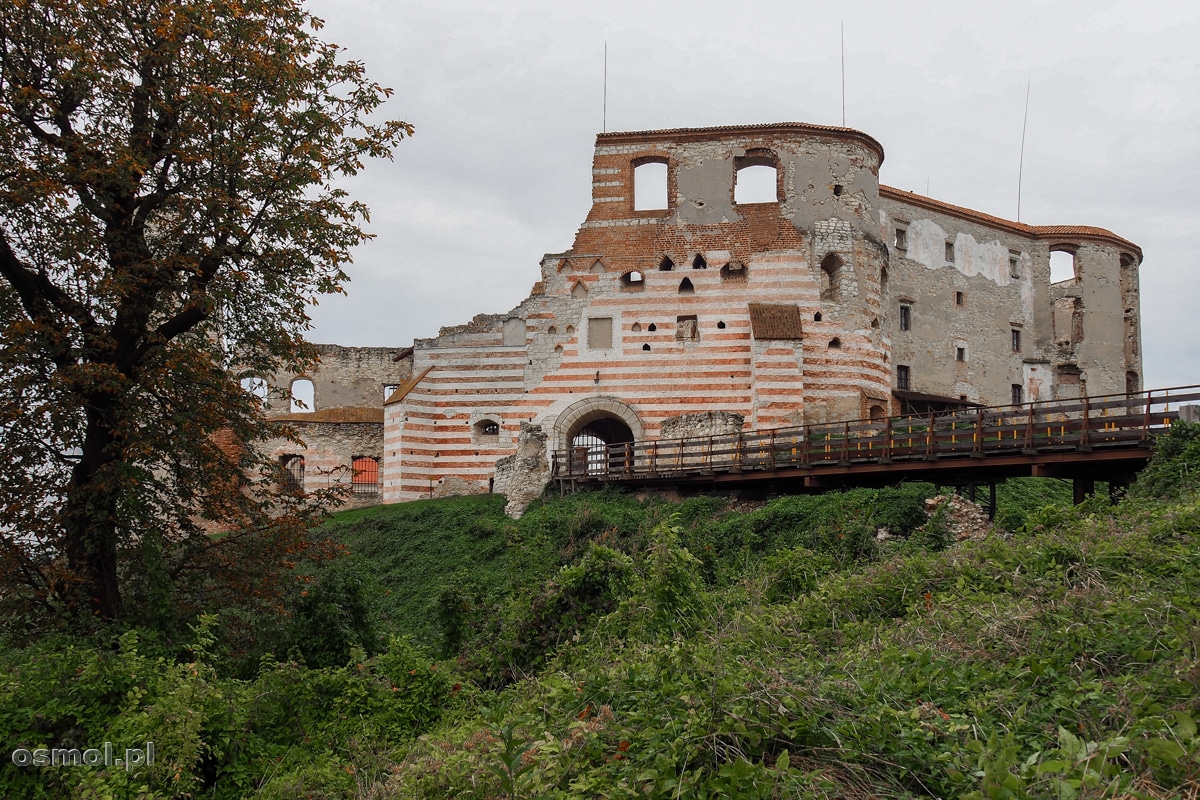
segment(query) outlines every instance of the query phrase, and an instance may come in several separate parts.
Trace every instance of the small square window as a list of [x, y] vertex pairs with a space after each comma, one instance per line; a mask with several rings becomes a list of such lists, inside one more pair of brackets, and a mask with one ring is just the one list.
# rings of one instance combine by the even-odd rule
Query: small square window
[[1021, 331], [1018, 329], [1011, 329], [1011, 346], [1013, 352], [1021, 352]]
[[956, 306], [963, 306], [965, 303], [965, 296], [964, 292], [960, 291], [956, 291], [954, 297]]
[[954, 243], [949, 241], [945, 243], [945, 260], [948, 262], [955, 262], [955, 247]]
[[963, 347], [956, 347], [956, 351], [955, 355], [956, 361], [961, 362], [966, 362], [966, 349]]
[[895, 228], [895, 247], [898, 249], [903, 250], [907, 248], [907, 233], [905, 228]]

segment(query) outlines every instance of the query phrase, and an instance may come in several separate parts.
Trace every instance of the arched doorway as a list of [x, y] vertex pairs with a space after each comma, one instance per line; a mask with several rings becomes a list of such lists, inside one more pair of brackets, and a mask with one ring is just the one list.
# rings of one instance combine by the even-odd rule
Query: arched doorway
[[562, 411], [555, 422], [556, 449], [569, 451], [571, 473], [597, 473], [622, 470], [632, 457], [632, 444], [644, 437], [644, 429], [636, 413], [625, 403], [612, 397], [594, 397], [580, 400]]

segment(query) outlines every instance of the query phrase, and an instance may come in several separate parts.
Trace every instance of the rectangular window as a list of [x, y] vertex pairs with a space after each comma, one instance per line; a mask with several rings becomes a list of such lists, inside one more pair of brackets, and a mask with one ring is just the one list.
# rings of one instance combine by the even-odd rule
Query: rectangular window
[[945, 260], [948, 262], [955, 262], [955, 247], [954, 243], [949, 241], [945, 243]]
[[612, 318], [589, 318], [588, 323], [588, 347], [591, 349], [608, 349], [612, 347]]
[[955, 306], [963, 306], [965, 303], [965, 296], [964, 292], [960, 291], [955, 291]]
[[1015, 254], [1010, 254], [1009, 264], [1010, 268], [1010, 276], [1013, 278], [1021, 278], [1021, 273], [1019, 256]]
[[910, 368], [906, 365], [897, 365], [897, 390], [909, 390], [911, 385], [910, 374]]
[[907, 248], [907, 233], [905, 228], [896, 228], [895, 233], [895, 248], [903, 250]]
[[911, 306], [902, 303], [899, 308], [899, 327], [901, 331], [907, 331], [911, 330]]
[[677, 316], [676, 339], [679, 341], [699, 341], [698, 319], [696, 315]]
[[962, 347], [956, 347], [956, 361], [961, 362], [966, 362], [966, 349]]
[[1019, 405], [1023, 404], [1023, 388], [1021, 384], [1011, 384], [1011, 395], [1012, 405]]
[[1018, 329], [1011, 329], [1011, 346], [1013, 352], [1021, 352], [1021, 331]]

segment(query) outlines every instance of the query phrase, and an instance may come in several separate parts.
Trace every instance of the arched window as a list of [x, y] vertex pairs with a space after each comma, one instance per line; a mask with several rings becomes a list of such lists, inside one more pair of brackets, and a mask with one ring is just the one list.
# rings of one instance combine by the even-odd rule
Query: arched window
[[648, 327], [648, 331], [653, 332], [657, 331], [657, 327], [655, 323], [650, 323]]
[[719, 329], [725, 329], [727, 324], [723, 321], [718, 321], [717, 326], [715, 326]]
[[620, 278], [620, 282], [623, 288], [630, 289], [639, 289], [644, 288], [644, 274], [635, 270], [623, 274]]
[[844, 262], [836, 253], [829, 253], [822, 260], [820, 264], [821, 278], [821, 297], [822, 301], [836, 302], [840, 301], [841, 291], [842, 269]]
[[379, 465], [377, 459], [370, 457], [358, 457], [352, 461], [352, 494], [377, 494], [379, 490]]
[[668, 255], [663, 257], [657, 266], [660, 271], [672, 271], [675, 265]]
[[241, 388], [248, 393], [253, 395], [261, 400], [266, 400], [268, 392], [268, 386], [266, 381], [259, 377], [249, 377], [241, 380]]
[[305, 458], [295, 454], [280, 456], [280, 465], [283, 471], [282, 480], [282, 486], [286, 491], [304, 492]]
[[1056, 245], [1051, 247], [1050, 258], [1050, 280], [1052, 284], [1064, 281], [1075, 280], [1078, 275], [1076, 261], [1076, 252], [1074, 248], [1066, 245]]
[[634, 192], [634, 211], [665, 210], [669, 208], [668, 197], [668, 164], [665, 158], [654, 158], [635, 161], [633, 170]]
[[836, 337], [829, 341], [828, 345], [828, 349], [841, 349], [842, 345], [840, 339]]
[[477, 439], [481, 441], [487, 441], [499, 439], [500, 426], [496, 421], [489, 419], [484, 419], [475, 423], [473, 427]]
[[777, 159], [769, 150], [751, 150], [744, 156], [735, 158], [735, 170], [734, 201], [738, 204], [775, 203], [779, 202]]
[[696, 270], [707, 269], [707, 262], [702, 254], [697, 253], [692, 262], [692, 269]]
[[882, 421], [886, 415], [884, 408], [876, 404], [872, 404], [869, 409], [869, 419], [874, 422]]
[[642, 345], [642, 350], [645, 351], [649, 351], [651, 350], [651, 346], [647, 343]]
[[732, 280], [746, 280], [748, 275], [748, 271], [743, 263], [735, 260], [723, 266], [720, 271], [720, 276], [723, 281]]
[[306, 413], [315, 411], [315, 388], [313, 382], [306, 378], [296, 378], [291, 385], [291, 402], [290, 409], [291, 413]]
[[694, 293], [694, 287], [690, 279], [685, 277], [680, 283], [678, 291], [681, 294], [689, 294]]

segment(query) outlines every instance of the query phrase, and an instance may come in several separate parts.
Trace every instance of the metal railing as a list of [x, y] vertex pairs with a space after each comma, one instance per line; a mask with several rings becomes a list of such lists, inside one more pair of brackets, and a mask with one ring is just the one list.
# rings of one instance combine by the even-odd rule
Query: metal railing
[[946, 458], [965, 458], [1144, 446], [1154, 432], [1167, 429], [1178, 415], [1170, 406], [1200, 400], [1200, 384], [1128, 394], [1117, 394], [884, 418], [798, 426], [720, 435], [653, 440], [558, 450], [552, 454], [552, 477], [560, 479], [641, 480], [722, 473], [818, 468], [823, 466], [868, 463], [892, 464]]

